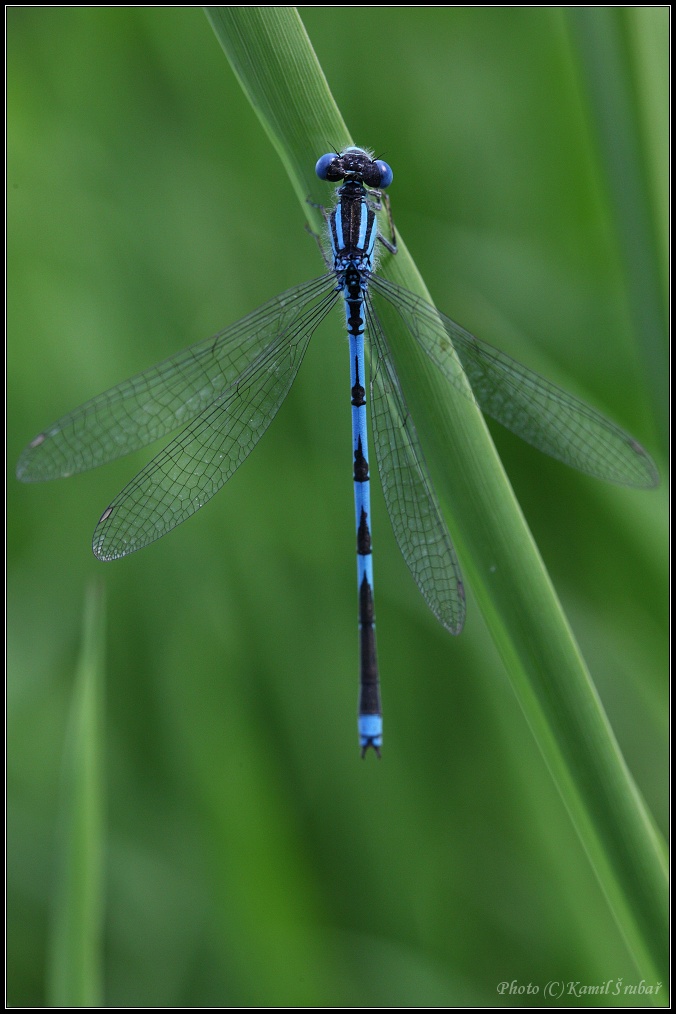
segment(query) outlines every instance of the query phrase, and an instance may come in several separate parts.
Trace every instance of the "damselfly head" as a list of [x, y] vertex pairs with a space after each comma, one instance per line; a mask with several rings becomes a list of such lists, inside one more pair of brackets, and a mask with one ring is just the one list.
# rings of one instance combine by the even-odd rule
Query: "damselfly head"
[[320, 179], [332, 182], [346, 181], [362, 183], [368, 186], [379, 190], [384, 189], [392, 183], [393, 175], [391, 168], [387, 163], [379, 159], [373, 159], [363, 148], [351, 147], [338, 154], [334, 152], [323, 155], [316, 163], [316, 173]]

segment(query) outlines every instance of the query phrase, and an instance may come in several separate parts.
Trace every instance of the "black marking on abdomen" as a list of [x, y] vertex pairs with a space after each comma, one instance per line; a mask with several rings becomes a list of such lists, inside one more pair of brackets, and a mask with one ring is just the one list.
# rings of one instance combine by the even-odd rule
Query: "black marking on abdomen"
[[352, 396], [351, 404], [356, 407], [362, 407], [366, 404], [365, 393], [365, 388], [358, 383], [356, 383], [352, 388], [351, 392]]
[[375, 621], [373, 594], [371, 586], [366, 576], [364, 574], [359, 591], [359, 620], [361, 625], [374, 625]]
[[357, 532], [357, 554], [364, 556], [372, 553], [371, 535], [366, 511], [362, 507], [360, 520]]
[[372, 589], [365, 575], [359, 590], [360, 650], [361, 675], [359, 708], [359, 714], [381, 714], [381, 706], [376, 649], [374, 607]]
[[348, 299], [346, 302], [350, 311], [347, 317], [347, 329], [349, 334], [356, 337], [362, 334], [364, 329], [364, 322], [361, 315], [362, 303], [361, 297], [360, 299]]
[[356, 407], [361, 407], [366, 404], [365, 395], [365, 389], [360, 382], [359, 371], [359, 357], [355, 354], [355, 383], [351, 390], [352, 397], [351, 404]]
[[368, 462], [364, 456], [362, 448], [361, 437], [359, 437], [357, 448], [354, 453], [354, 482], [369, 482], [369, 469]]

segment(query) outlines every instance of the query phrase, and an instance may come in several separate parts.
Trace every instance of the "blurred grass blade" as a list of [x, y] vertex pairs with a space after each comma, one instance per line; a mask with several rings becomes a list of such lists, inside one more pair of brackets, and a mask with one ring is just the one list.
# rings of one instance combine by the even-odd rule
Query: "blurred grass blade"
[[336, 106], [323, 73], [296, 8], [246, 8], [206, 7], [205, 11], [239, 81], [283, 163], [306, 214], [317, 230], [321, 228], [323, 220], [318, 210], [307, 203], [308, 196], [318, 203], [326, 200], [326, 186], [321, 184], [313, 170], [319, 154], [352, 143], [347, 127]]
[[[515, 692], [642, 976], [667, 980], [668, 951], [666, 871], [662, 844], [623, 760], [616, 741], [478, 409], [468, 397], [458, 397], [408, 338], [394, 327], [388, 333], [400, 377], [461, 562], [511, 678]], [[308, 217], [318, 214], [304, 202], [307, 196], [326, 202], [327, 194], [313, 175], [318, 155], [351, 141], [295, 8], [283, 7], [209, 7], [206, 14], [243, 87], [289, 173]], [[400, 250], [396, 258], [384, 256], [380, 273], [430, 299], [400, 236]], [[466, 383], [459, 369], [457, 387]]]
[[82, 646], [74, 686], [64, 752], [60, 805], [48, 989], [49, 1007], [97, 1007], [102, 1005], [103, 829], [104, 794], [102, 760], [103, 721], [102, 714], [105, 643], [105, 606], [102, 586], [91, 584], [85, 598]]
[[[651, 8], [628, 8], [597, 6], [568, 7], [587, 88], [593, 127], [608, 188], [621, 249], [635, 337], [650, 391], [656, 426], [664, 449], [669, 447], [669, 374], [667, 318], [663, 295], [666, 289], [659, 259], [661, 225], [655, 220], [660, 211], [660, 199], [651, 201], [648, 168], [644, 161], [639, 103], [632, 64], [642, 58], [629, 38], [635, 31], [635, 21], [655, 17]], [[658, 124], [665, 139], [668, 134], [668, 109], [664, 121]], [[660, 94], [668, 94], [667, 81]]]

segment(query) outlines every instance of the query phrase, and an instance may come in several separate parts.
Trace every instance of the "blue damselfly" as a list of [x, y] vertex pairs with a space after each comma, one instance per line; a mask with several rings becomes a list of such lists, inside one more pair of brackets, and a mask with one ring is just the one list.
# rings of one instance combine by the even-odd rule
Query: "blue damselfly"
[[[429, 607], [448, 631], [459, 634], [465, 619], [465, 598], [459, 566], [429, 475], [391, 356], [378, 302], [392, 306], [414, 339], [452, 384], [457, 374], [457, 355], [480, 409], [537, 448], [584, 472], [619, 484], [647, 488], [657, 485], [658, 473], [651, 459], [634, 439], [602, 415], [467, 332], [420, 298], [374, 273], [376, 242], [396, 254], [396, 242], [384, 190], [392, 183], [391, 167], [358, 147], [320, 157], [315, 170], [322, 180], [339, 183], [335, 208], [326, 213], [328, 269], [325, 275], [287, 290], [229, 328], [96, 397], [41, 432], [22, 453], [16, 472], [22, 481], [39, 481], [68, 476], [116, 459], [182, 427], [182, 432], [124, 488], [101, 515], [93, 537], [93, 552], [102, 561], [118, 559], [160, 538], [206, 503], [243, 462], [272, 421], [292, 385], [315, 328], [342, 299], [349, 338], [359, 603], [360, 661], [359, 737], [363, 756], [370, 747], [379, 755], [382, 742], [382, 720], [375, 638], [367, 406], [370, 401], [372, 433], [385, 500], [398, 545]], [[389, 239], [378, 232], [377, 213], [386, 202], [391, 232]]]

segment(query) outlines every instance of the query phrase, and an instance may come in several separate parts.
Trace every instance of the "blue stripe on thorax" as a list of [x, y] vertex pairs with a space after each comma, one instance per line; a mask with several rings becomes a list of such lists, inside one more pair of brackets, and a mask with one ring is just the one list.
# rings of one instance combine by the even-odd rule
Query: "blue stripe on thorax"
[[334, 257], [343, 252], [344, 248], [344, 243], [342, 225], [342, 219], [341, 206], [339, 202], [332, 216], [332, 228], [330, 232], [333, 249]]
[[360, 222], [358, 242], [358, 246], [360, 250], [365, 250], [366, 244], [366, 238], [369, 215], [367, 205], [363, 201], [360, 208], [361, 213], [360, 218]]

